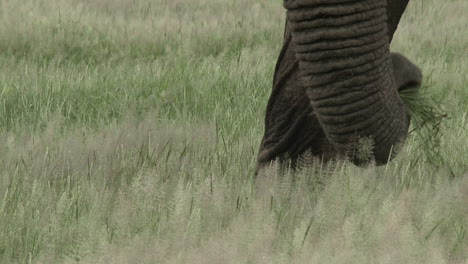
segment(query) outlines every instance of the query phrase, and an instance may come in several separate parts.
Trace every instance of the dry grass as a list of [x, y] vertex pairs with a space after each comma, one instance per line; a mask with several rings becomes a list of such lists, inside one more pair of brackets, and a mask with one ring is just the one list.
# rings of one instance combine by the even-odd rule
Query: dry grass
[[88, 0], [0, 0], [0, 200], [0, 263], [396, 263], [467, 263], [468, 173], [467, 117], [468, 93], [467, 21], [463, 11], [468, 8], [468, 1], [412, 1], [391, 47], [406, 55], [422, 67], [425, 78], [422, 92], [432, 96], [447, 115], [440, 126], [437, 164], [428, 162], [430, 157], [417, 134], [412, 134], [399, 156], [385, 167], [358, 168], [345, 162], [325, 166], [319, 163], [295, 175], [278, 175], [273, 169], [253, 179], [256, 151], [261, 138], [264, 109], [271, 86], [272, 73], [281, 44], [284, 12], [279, 1], [176, 0], [172, 1]]

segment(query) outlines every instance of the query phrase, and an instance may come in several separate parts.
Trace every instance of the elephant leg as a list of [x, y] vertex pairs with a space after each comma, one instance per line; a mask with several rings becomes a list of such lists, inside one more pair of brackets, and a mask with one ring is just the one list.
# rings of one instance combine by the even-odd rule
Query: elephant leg
[[406, 57], [398, 53], [391, 53], [391, 59], [395, 81], [398, 89], [400, 91], [411, 88], [417, 88], [421, 85], [422, 79], [422, 75], [421, 70]]
[[276, 66], [272, 93], [268, 102], [265, 119], [265, 132], [261, 143], [257, 160], [257, 170], [277, 159], [281, 163], [286, 163], [293, 168], [296, 168], [297, 161], [305, 153], [309, 153], [315, 156], [321, 156], [325, 161], [329, 157], [335, 157], [331, 154], [333, 149], [329, 143], [315, 115], [304, 88], [300, 82], [298, 67], [298, 63], [295, 57], [294, 47], [290, 39], [290, 32], [286, 24], [285, 35], [285, 42]]
[[400, 20], [406, 8], [409, 1], [410, 0], [387, 0], [387, 18], [388, 16], [387, 24], [389, 40], [389, 42], [391, 42], [393, 38], [395, 32], [398, 26]]
[[[305, 94], [296, 98], [289, 98], [284, 94], [287, 89], [282, 89], [277, 94], [273, 106], [267, 116], [269, 120], [268, 125], [265, 130], [265, 134], [261, 143], [257, 163], [259, 169], [275, 160], [296, 170], [298, 163], [303, 163], [302, 155], [307, 152], [313, 156], [322, 157], [325, 161], [332, 157], [333, 148], [329, 143], [321, 127]], [[292, 74], [284, 83], [285, 87], [290, 84], [296, 74]]]

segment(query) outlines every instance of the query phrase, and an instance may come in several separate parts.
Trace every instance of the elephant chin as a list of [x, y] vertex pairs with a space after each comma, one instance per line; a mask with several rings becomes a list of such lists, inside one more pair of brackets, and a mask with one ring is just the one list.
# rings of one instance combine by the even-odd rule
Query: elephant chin
[[315, 115], [327, 139], [339, 154], [348, 156], [358, 164], [360, 159], [356, 153], [362, 153], [363, 146], [370, 152], [378, 165], [387, 163], [394, 155], [395, 151], [405, 140], [409, 125], [409, 116], [398, 94], [397, 80], [394, 76], [392, 61], [389, 50], [389, 38], [387, 22], [387, 0], [291, 0], [284, 3], [287, 10], [287, 19], [290, 24], [292, 40], [298, 65], [299, 76]]

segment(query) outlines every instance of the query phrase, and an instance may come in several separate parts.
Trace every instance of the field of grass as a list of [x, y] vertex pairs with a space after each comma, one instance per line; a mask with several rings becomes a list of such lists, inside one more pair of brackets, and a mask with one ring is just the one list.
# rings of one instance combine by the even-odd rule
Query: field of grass
[[438, 153], [437, 160], [429, 159], [426, 142], [413, 133], [397, 158], [386, 166], [361, 168], [345, 162], [326, 165], [318, 164], [296, 175], [277, 175], [273, 169], [253, 180], [256, 152], [263, 132], [264, 112], [271, 87], [273, 70], [282, 42], [284, 11], [279, 0], [0, 0], [0, 263], [427, 263], [468, 263], [468, 35], [467, 0], [415, 0], [410, 3], [391, 48], [406, 55], [422, 68], [425, 77], [423, 92], [432, 95], [447, 115], [442, 123], [439, 143], [430, 145]]

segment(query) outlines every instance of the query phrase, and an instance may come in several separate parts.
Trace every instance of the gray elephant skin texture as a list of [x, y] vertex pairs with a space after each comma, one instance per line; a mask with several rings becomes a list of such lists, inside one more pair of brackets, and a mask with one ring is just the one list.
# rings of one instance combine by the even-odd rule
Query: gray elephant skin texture
[[402, 15], [409, 0], [298, 0], [285, 0], [286, 20], [283, 46], [276, 65], [272, 90], [267, 106], [265, 120], [265, 129], [257, 160], [257, 170], [276, 160], [296, 168], [297, 161], [306, 152], [325, 161], [342, 158], [348, 158], [358, 165], [364, 163], [354, 155], [359, 151], [357, 142], [362, 138], [372, 141], [371, 158], [378, 166], [387, 163], [396, 153], [405, 140], [408, 132], [410, 116], [398, 93], [402, 89], [416, 89], [420, 86], [422, 77], [421, 70], [403, 55], [390, 52], [389, 47]]

